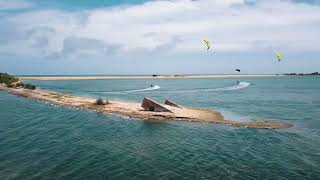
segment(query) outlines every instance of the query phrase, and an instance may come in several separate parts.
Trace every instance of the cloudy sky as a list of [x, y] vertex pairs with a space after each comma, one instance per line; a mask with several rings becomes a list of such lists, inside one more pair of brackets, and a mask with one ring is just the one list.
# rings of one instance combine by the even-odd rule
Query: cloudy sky
[[[299, 0], [160, 0], [156, 1], [138, 0], [70, 0], [66, 1], [40, 0], [0, 0], [0, 71], [15, 74], [36, 74], [40, 75], [71, 74], [138, 74], [171, 73], [198, 74], [212, 74], [235, 73], [234, 69], [239, 68], [244, 73], [272, 73], [320, 71], [320, 2], [316, 0], [303, 1]], [[212, 40], [213, 44], [212, 51], [207, 52], [205, 45], [201, 41], [206, 38]], [[274, 56], [275, 51], [283, 54], [284, 58], [282, 62], [278, 63]]]

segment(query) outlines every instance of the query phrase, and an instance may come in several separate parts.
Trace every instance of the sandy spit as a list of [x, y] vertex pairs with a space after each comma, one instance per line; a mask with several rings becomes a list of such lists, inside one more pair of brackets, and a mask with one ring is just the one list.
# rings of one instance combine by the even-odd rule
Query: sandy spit
[[243, 122], [230, 120], [226, 120], [219, 112], [211, 110], [202, 109], [198, 109], [186, 107], [180, 108], [163, 105], [174, 113], [168, 112], [158, 112], [146, 111], [142, 108], [140, 103], [129, 102], [113, 101], [109, 101], [109, 103], [105, 105], [95, 105], [95, 99], [60, 93], [44, 90], [38, 89], [34, 90], [30, 90], [19, 88], [8, 88], [3, 85], [0, 85], [0, 91], [5, 91], [11, 94], [23, 97], [30, 99], [61, 106], [94, 111], [104, 113], [110, 113], [127, 116], [144, 120], [171, 121], [186, 121], [201, 122], [222, 124], [232, 126], [238, 127], [259, 128], [272, 129], [283, 128], [288, 128], [293, 125], [283, 122], [267, 121], [264, 120], [258, 121]]

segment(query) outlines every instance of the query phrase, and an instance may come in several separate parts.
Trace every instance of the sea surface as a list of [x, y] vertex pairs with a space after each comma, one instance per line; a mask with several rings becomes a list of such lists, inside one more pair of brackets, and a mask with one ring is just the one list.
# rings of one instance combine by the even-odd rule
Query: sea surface
[[[298, 179], [320, 179], [320, 77], [304, 77], [233, 78], [199, 79], [173, 79], [103, 80], [26, 81], [44, 89], [90, 97], [115, 100], [140, 102], [146, 96], [160, 102], [169, 99], [181, 105], [218, 110], [229, 119], [242, 121], [265, 120], [285, 121], [295, 126], [288, 129], [271, 130], [229, 127], [224, 125], [186, 122], [148, 122], [117, 115], [92, 112], [67, 108], [43, 103], [14, 96], [0, 91], [0, 180], [59, 179], [90, 179], [94, 180], [105, 179], [219, 179]], [[241, 84], [235, 84], [238, 79]]]

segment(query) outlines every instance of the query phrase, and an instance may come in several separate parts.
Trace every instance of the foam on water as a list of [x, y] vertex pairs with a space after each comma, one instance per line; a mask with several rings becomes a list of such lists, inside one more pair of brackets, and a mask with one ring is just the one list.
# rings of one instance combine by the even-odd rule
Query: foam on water
[[160, 86], [156, 85], [152, 86], [154, 87], [143, 88], [145, 89], [140, 89], [125, 91], [121, 91], [127, 93], [134, 92], [149, 91], [155, 90], [160, 88]]
[[212, 91], [224, 91], [235, 90], [245, 88], [251, 85], [249, 84], [251, 83], [245, 82], [239, 82], [241, 83], [232, 86], [220, 88], [212, 89]]
[[160, 86], [156, 85], [152, 86], [154, 87], [150, 87], [141, 89], [128, 90], [126, 91], [112, 92], [103, 92], [108, 94], [112, 93], [110, 94], [116, 93], [114, 94], [123, 93], [127, 93], [138, 92], [147, 91], [151, 91], [155, 90], [160, 89]]
[[246, 82], [239, 82], [241, 83], [230, 86], [218, 88], [210, 89], [200, 89], [184, 90], [178, 90], [173, 92], [178, 93], [186, 93], [190, 92], [188, 93], [195, 92], [204, 92], [221, 91], [229, 91], [242, 89], [247, 87], [250, 86], [250, 83]]

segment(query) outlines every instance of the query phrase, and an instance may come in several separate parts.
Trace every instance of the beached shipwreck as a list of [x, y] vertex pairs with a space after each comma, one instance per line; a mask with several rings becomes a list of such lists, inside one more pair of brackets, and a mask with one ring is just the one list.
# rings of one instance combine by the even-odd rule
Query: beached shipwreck
[[143, 109], [147, 111], [162, 112], [168, 112], [173, 113], [172, 111], [163, 105], [160, 104], [150, 99], [145, 97], [142, 102], [141, 107], [145, 108]]
[[243, 122], [225, 119], [219, 112], [205, 109], [199, 109], [182, 106], [170, 100], [166, 100], [164, 104], [158, 103], [148, 98], [144, 98], [141, 104], [134, 102], [108, 101], [108, 103], [101, 105], [96, 105], [96, 99], [84, 97], [38, 89], [34, 90], [19, 88], [10, 88], [0, 84], [0, 90], [8, 92], [15, 95], [47, 103], [53, 105], [61, 105], [61, 106], [79, 109], [90, 110], [103, 113], [109, 113], [127, 116], [132, 118], [136, 118], [144, 120], [173, 121], [189, 121], [221, 124], [238, 127], [263, 128], [287, 128], [293, 126], [285, 122], [267, 121], [263, 120], [259, 121], [251, 121]]

